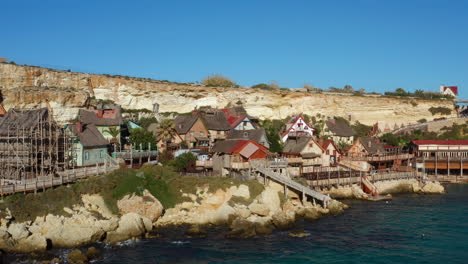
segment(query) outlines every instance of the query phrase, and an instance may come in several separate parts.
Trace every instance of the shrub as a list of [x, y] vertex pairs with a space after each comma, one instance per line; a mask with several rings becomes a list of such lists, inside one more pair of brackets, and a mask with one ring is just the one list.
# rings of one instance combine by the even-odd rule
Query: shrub
[[193, 153], [189, 152], [188, 152], [178, 156], [173, 164], [177, 171], [192, 171], [194, 168], [195, 162], [197, 159], [197, 158]]
[[208, 87], [235, 87], [236, 85], [237, 84], [230, 79], [229, 78], [219, 74], [215, 74], [207, 77], [202, 80], [202, 84]]
[[431, 114], [434, 115], [438, 114], [443, 115], [450, 115], [452, 110], [450, 108], [444, 107], [432, 107], [428, 109]]
[[140, 147], [144, 150], [147, 150], [149, 146], [150, 143], [153, 149], [154, 149], [157, 144], [156, 140], [153, 134], [153, 133], [142, 128], [134, 128], [136, 129], [131, 129], [130, 132], [129, 141], [133, 144], [134, 148], [139, 149]]
[[259, 84], [254, 85], [250, 88], [258, 89], [269, 90], [273, 90], [273, 87], [272, 87], [267, 84], [263, 83], [259, 83]]
[[427, 119], [423, 118], [417, 121], [419, 123], [426, 123], [427, 121]]

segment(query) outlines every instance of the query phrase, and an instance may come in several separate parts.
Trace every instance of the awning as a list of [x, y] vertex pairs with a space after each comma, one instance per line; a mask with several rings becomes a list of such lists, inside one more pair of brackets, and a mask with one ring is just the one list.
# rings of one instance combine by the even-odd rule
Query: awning
[[314, 153], [304, 153], [300, 155], [303, 157], [301, 158], [307, 159], [311, 159], [316, 158], [321, 156], [321, 155]]
[[196, 137], [194, 138], [198, 141], [209, 141], [209, 138], [207, 137]]

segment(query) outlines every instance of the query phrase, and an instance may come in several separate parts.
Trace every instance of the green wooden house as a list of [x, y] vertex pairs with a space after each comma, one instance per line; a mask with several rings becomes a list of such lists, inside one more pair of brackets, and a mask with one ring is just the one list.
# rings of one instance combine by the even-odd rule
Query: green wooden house
[[72, 132], [75, 137], [72, 145], [74, 156], [76, 166], [89, 166], [104, 163], [108, 154], [108, 150], [109, 142], [102, 135], [94, 124], [83, 124], [79, 122], [73, 125], [68, 125], [67, 128]]

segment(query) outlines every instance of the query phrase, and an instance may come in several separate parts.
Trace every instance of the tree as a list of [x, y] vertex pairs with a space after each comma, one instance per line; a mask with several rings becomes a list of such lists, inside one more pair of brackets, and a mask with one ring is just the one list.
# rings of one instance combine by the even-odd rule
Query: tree
[[175, 135], [176, 131], [175, 130], [175, 126], [172, 120], [168, 119], [163, 119], [160, 124], [156, 131], [158, 136], [158, 141], [161, 140], [166, 143], [167, 142], [171, 140]]
[[194, 154], [190, 152], [186, 152], [178, 156], [172, 164], [176, 169], [178, 171], [189, 171], [193, 170], [197, 158]]
[[397, 88], [395, 91], [396, 94], [401, 95], [406, 95], [407, 94], [405, 90], [402, 88]]
[[111, 136], [112, 137], [111, 141], [114, 142], [118, 142], [118, 140], [117, 138], [120, 134], [120, 129], [116, 127], [110, 127], [102, 132], [104, 133], [102, 134], [107, 134]]
[[154, 149], [157, 143], [155, 138], [153, 134], [149, 131], [146, 130], [142, 128], [137, 128], [130, 130], [130, 133], [129, 140], [132, 145], [133, 143], [134, 148], [140, 149], [140, 145], [143, 150], [147, 150], [149, 148], [149, 144], [151, 144], [151, 147]]
[[347, 84], [347, 85], [344, 86], [343, 91], [347, 93], [353, 93], [354, 91], [353, 87], [352, 86]]
[[202, 80], [202, 84], [209, 87], [233, 87], [237, 86], [236, 83], [227, 77], [219, 74], [215, 74], [208, 76]]

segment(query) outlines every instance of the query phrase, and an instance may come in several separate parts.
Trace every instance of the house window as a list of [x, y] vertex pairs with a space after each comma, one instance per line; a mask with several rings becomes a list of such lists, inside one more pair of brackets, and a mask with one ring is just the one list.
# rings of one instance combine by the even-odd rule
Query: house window
[[89, 152], [87, 151], [85, 151], [85, 160], [89, 160]]
[[102, 150], [100, 150], [100, 158], [103, 158], [104, 156], [104, 151]]
[[204, 132], [202, 131], [199, 132], [199, 133], [202, 138], [204, 136]]

